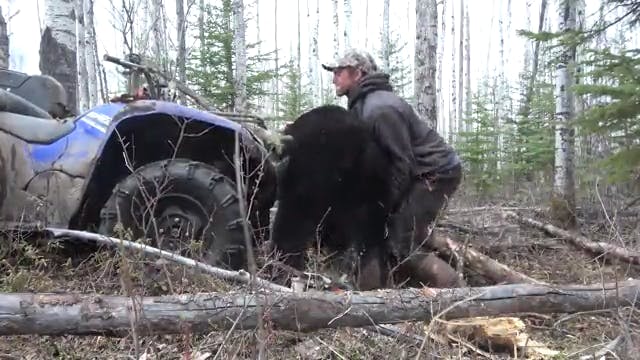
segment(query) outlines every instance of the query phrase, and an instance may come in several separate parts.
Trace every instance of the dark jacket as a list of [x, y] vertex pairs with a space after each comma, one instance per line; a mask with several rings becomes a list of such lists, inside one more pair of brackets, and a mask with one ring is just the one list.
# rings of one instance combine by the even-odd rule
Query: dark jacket
[[380, 144], [390, 156], [393, 163], [391, 170], [393, 188], [391, 202], [397, 204], [413, 180], [419, 176], [436, 176], [440, 173], [448, 170], [459, 164], [460, 160], [455, 152], [434, 129], [430, 128], [426, 122], [420, 120], [410, 104], [395, 94], [389, 82], [389, 75], [382, 73], [375, 73], [364, 76], [359, 84], [347, 94], [349, 110], [371, 126], [376, 137]]

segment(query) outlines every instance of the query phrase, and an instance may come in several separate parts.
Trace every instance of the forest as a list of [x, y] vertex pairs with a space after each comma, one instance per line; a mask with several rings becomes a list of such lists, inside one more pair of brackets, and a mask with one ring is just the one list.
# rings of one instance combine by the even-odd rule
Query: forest
[[[437, 220], [432, 242], [438, 253], [448, 256], [467, 288], [397, 288], [372, 291], [318, 290], [283, 287], [270, 281], [266, 268], [273, 260], [259, 248], [247, 271], [227, 271], [163, 251], [139, 247], [139, 242], [100, 238], [89, 231], [74, 234], [104, 246], [79, 263], [57, 249], [57, 242], [4, 236], [0, 246], [0, 357], [10, 359], [79, 358], [190, 359], [250, 358], [341, 359], [381, 358], [512, 359], [634, 359], [640, 346], [640, 319], [634, 306], [640, 291], [640, 48], [640, 2], [633, 0], [494, 0], [481, 3], [468, 0], [341, 0], [145, 0], [32, 0], [38, 17], [25, 26], [23, 0], [0, 2], [0, 69], [20, 71], [14, 38], [27, 27], [39, 28], [38, 71], [59, 81], [68, 94], [68, 109], [76, 116], [123, 97], [131, 83], [122, 67], [105, 60], [107, 55], [129, 60], [132, 53], [163, 79], [172, 102], [241, 119], [258, 117], [270, 132], [277, 133], [307, 110], [329, 103], [346, 107], [346, 98], [336, 96], [331, 73], [321, 67], [352, 48], [368, 50], [400, 96], [455, 149], [463, 163], [463, 182]], [[322, 254], [316, 254], [305, 284], [330, 282], [330, 270], [321, 270]]]

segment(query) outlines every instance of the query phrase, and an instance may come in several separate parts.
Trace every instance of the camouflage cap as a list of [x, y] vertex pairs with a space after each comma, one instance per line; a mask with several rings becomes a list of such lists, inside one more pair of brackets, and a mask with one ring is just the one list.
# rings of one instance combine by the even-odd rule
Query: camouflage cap
[[333, 71], [337, 68], [352, 67], [360, 70], [366, 73], [372, 73], [378, 71], [377, 64], [373, 58], [368, 52], [351, 49], [346, 52], [343, 56], [337, 59], [331, 64], [322, 64], [322, 67], [326, 70]]

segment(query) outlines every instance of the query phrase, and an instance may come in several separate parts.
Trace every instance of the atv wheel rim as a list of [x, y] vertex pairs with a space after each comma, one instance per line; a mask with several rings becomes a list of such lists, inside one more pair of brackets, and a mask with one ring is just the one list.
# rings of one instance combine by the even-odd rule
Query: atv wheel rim
[[158, 201], [154, 212], [159, 236], [158, 241], [161, 247], [180, 252], [186, 249], [191, 250], [190, 244], [192, 240], [198, 240], [206, 221], [207, 217], [206, 211], [197, 200], [189, 196], [181, 194], [168, 194], [162, 196]]

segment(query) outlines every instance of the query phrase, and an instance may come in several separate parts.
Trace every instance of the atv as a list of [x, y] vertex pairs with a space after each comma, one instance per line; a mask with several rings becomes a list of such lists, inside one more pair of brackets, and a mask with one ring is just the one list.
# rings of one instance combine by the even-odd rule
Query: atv
[[[270, 211], [275, 199], [275, 171], [264, 143], [253, 129], [266, 128], [260, 118], [230, 113], [217, 113], [209, 109], [201, 110], [176, 103], [167, 98], [170, 85], [163, 83], [151, 67], [141, 65], [140, 57], [133, 55], [123, 60], [106, 55], [105, 59], [124, 67], [129, 79], [129, 92], [76, 116], [67, 107], [67, 94], [59, 82], [49, 76], [33, 75], [7, 70], [0, 70], [0, 212], [0, 227], [13, 231], [30, 232], [47, 227], [95, 231], [105, 235], [117, 236], [124, 232], [134, 239], [153, 238], [159, 247], [180, 251], [186, 240], [202, 241], [208, 263], [235, 269], [245, 267], [245, 237], [247, 228], [254, 241], [267, 234]], [[238, 178], [245, 187], [244, 196], [238, 196]], [[143, 74], [147, 80], [147, 87], [138, 87]], [[240, 173], [236, 172], [238, 159], [242, 165]], [[248, 214], [241, 213], [243, 206]]]

